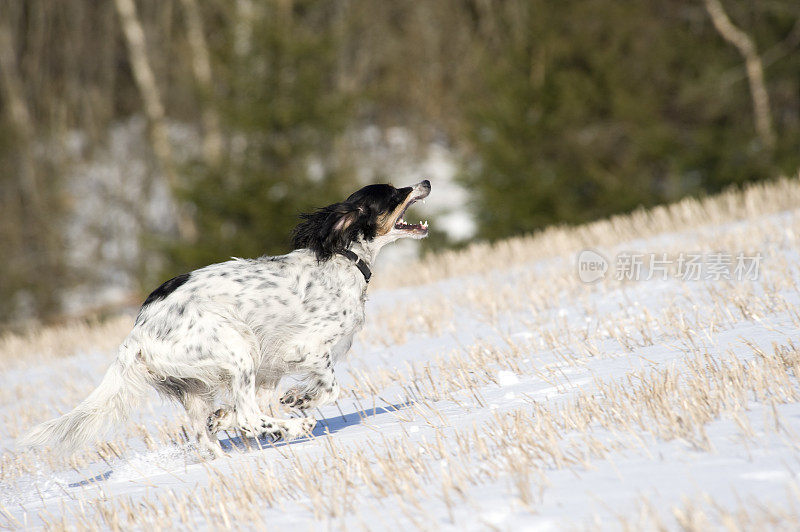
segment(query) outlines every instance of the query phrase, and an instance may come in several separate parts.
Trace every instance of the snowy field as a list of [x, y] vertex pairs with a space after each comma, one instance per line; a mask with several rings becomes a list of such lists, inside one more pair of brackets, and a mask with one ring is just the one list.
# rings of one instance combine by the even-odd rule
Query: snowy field
[[[346, 362], [336, 368], [343, 390], [339, 403], [320, 409], [314, 437], [276, 445], [222, 435], [227, 458], [204, 461], [184, 435], [182, 410], [153, 396], [107, 441], [67, 459], [14, 449], [15, 438], [35, 423], [70, 409], [96, 386], [133, 319], [125, 316], [94, 326], [78, 324], [0, 340], [0, 449], [0, 527], [72, 529], [219, 529], [248, 527], [373, 530], [751, 529], [800, 529], [800, 256], [800, 184], [794, 179], [778, 183], [570, 229], [557, 227], [539, 235], [432, 257], [383, 272], [370, 289], [366, 325]], [[586, 249], [603, 277], [592, 283], [583, 282], [589, 267], [579, 270]]]

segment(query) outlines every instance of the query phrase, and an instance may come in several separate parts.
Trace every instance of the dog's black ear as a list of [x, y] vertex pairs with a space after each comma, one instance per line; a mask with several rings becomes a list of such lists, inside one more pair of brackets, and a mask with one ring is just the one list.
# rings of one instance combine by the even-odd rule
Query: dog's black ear
[[299, 216], [304, 220], [293, 231], [293, 243], [296, 248], [308, 248], [316, 254], [317, 259], [321, 261], [328, 260], [334, 253], [347, 249], [366, 229], [365, 222], [369, 217], [366, 207], [344, 202], [324, 207], [312, 213], [304, 213]]

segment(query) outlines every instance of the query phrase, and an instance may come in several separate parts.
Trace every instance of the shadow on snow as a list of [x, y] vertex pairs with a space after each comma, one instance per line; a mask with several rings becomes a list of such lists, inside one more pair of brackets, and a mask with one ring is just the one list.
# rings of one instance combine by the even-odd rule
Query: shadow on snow
[[[317, 437], [333, 434], [347, 427], [360, 424], [366, 418], [378, 415], [402, 410], [411, 403], [400, 403], [383, 407], [369, 408], [359, 411], [318, 420], [312, 434]], [[309, 441], [311, 437], [304, 437], [288, 441], [280, 441], [274, 442], [267, 438], [256, 439], [252, 438], [244, 439], [237, 436], [224, 439], [220, 439], [220, 445], [226, 452], [236, 448], [243, 451], [274, 448], [302, 443]]]
[[[411, 403], [399, 403], [385, 407], [376, 407], [318, 420], [313, 432], [313, 437], [318, 437], [333, 434], [345, 428], [359, 424], [367, 418], [378, 415], [400, 411]], [[247, 451], [274, 448], [302, 443], [309, 441], [311, 437], [304, 437], [288, 441], [280, 441], [274, 442], [267, 438], [251, 439], [246, 439], [236, 436], [218, 440], [222, 449], [228, 452], [235, 448], [241, 451]], [[113, 469], [77, 482], [67, 484], [69, 488], [81, 487], [104, 481], [111, 477], [113, 473]]]

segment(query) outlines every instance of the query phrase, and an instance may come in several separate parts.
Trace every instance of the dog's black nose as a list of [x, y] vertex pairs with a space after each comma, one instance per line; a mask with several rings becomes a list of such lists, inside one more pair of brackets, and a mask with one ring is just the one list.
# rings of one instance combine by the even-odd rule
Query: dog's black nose
[[423, 187], [428, 189], [429, 190], [431, 189], [431, 185], [429, 180], [425, 179], [427, 180], [424, 180], [420, 183]]

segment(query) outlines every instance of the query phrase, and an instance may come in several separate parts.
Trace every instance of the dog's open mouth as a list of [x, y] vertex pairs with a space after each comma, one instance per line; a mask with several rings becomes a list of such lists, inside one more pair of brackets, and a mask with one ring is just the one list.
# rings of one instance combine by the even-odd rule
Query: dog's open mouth
[[429, 190], [420, 195], [415, 197], [410, 200], [403, 209], [395, 222], [394, 227], [397, 230], [408, 232], [415, 235], [424, 236], [428, 234], [428, 224], [427, 220], [415, 224], [404, 221], [404, 216], [409, 207], [419, 200], [424, 202], [424, 198], [428, 196]]
[[425, 235], [428, 231], [428, 221], [421, 221], [415, 224], [409, 223], [402, 219], [402, 216], [394, 225], [395, 229], [406, 231], [420, 233]]

